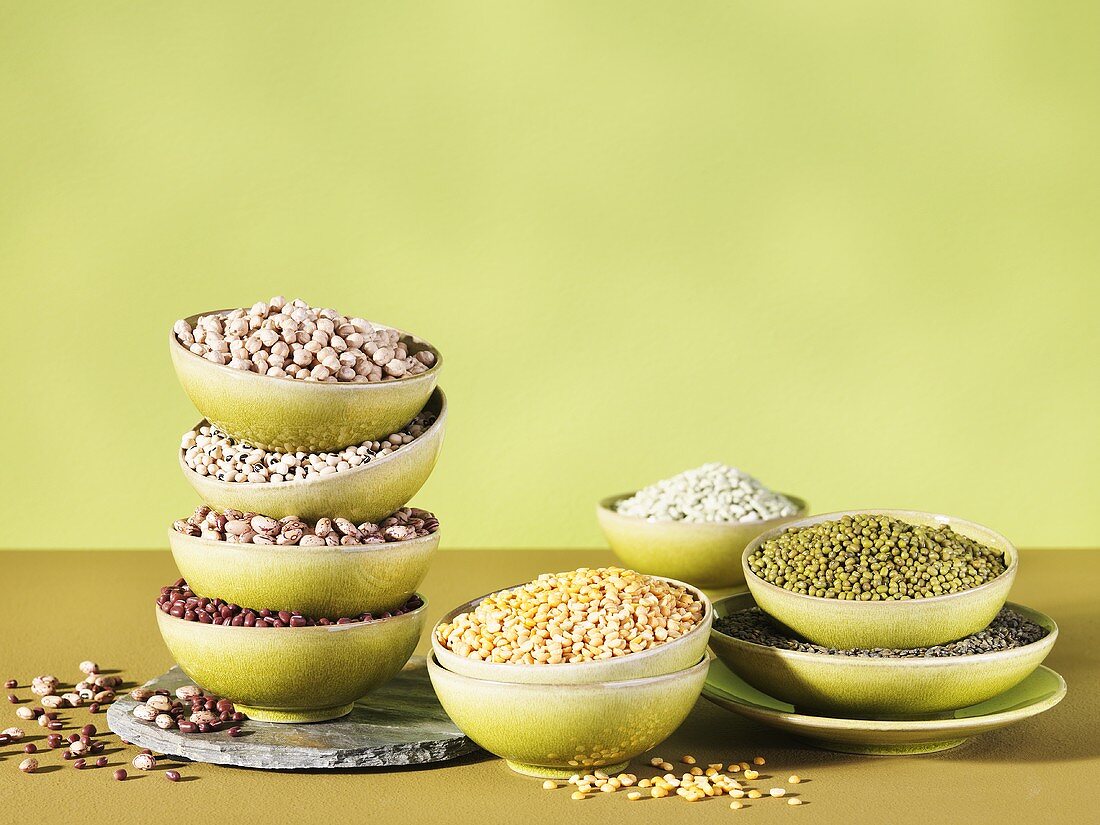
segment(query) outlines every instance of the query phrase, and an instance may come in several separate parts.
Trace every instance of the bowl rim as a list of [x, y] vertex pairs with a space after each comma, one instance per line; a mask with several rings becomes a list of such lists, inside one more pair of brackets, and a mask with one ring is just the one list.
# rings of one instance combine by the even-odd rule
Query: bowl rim
[[[550, 667], [557, 673], [593, 665], [606, 665], [613, 662], [637, 662], [647, 658], [651, 658], [663, 652], [669, 645], [684, 642], [703, 629], [707, 628], [709, 637], [709, 627], [713, 623], [714, 609], [712, 602], [702, 589], [672, 578], [640, 573], [684, 588], [691, 592], [705, 607], [702, 621], [687, 633], [674, 640], [640, 652], [628, 654], [617, 658], [576, 662], [567, 662], [551, 665], [532, 665], [521, 663], [489, 662], [470, 660], [473, 667], [500, 668], [513, 668], [517, 669]], [[465, 659], [442, 645], [437, 638], [436, 631], [440, 625], [452, 619], [459, 614], [475, 607], [484, 599], [497, 593], [522, 587], [533, 580], [528, 580], [517, 584], [496, 589], [466, 602], [448, 611], [433, 625], [430, 635], [433, 651], [442, 650], [451, 656]], [[535, 682], [530, 684], [551, 684]], [[504, 670], [496, 672], [508, 672]]]
[[709, 672], [710, 665], [716, 658], [709, 650], [705, 650], [700, 660], [685, 668], [667, 673], [648, 676], [634, 677], [627, 679], [577, 683], [510, 682], [472, 676], [453, 671], [445, 667], [438, 661], [434, 648], [426, 657], [429, 671], [436, 669], [446, 673], [448, 677], [480, 684], [529, 690], [544, 691], [548, 689], [615, 689], [640, 685], [659, 683], [663, 681], [675, 681], [702, 669]]
[[278, 555], [288, 552], [301, 552], [314, 556], [326, 553], [331, 556], [352, 556], [379, 552], [387, 548], [418, 546], [439, 542], [441, 528], [429, 534], [399, 541], [361, 545], [322, 546], [303, 548], [298, 545], [266, 545], [250, 543], [233, 543], [183, 534], [169, 525], [168, 529], [170, 541], [181, 540], [218, 552], [227, 547], [238, 549], [244, 548], [248, 552]]
[[[749, 702], [734, 694], [730, 694], [710, 687], [709, 678], [701, 694], [711, 701], [722, 706], [712, 695], [722, 693], [721, 700], [741, 707], [744, 713], [754, 718], [775, 719], [815, 730], [853, 730], [911, 732], [964, 729], [980, 723], [985, 731], [989, 726], [1005, 720], [1009, 722], [1037, 715], [1057, 705], [1066, 695], [1067, 685], [1061, 674], [1041, 663], [1027, 678], [1042, 670], [1055, 676], [1057, 687], [1052, 694], [1027, 705], [978, 716], [952, 717], [940, 719], [880, 720], [867, 720], [848, 717], [818, 716], [769, 708]], [[731, 670], [727, 664], [719, 662], [726, 670]]]
[[[427, 407], [438, 394], [439, 398], [439, 412], [435, 420], [424, 432], [410, 443], [380, 458], [373, 458], [368, 462], [357, 467], [329, 475], [311, 479], [299, 479], [281, 482], [229, 482], [208, 476], [201, 476], [186, 463], [184, 450], [181, 446], [177, 455], [180, 466], [186, 477], [195, 476], [202, 484], [210, 484], [228, 491], [232, 490], [237, 491], [252, 486], [258, 491], [289, 489], [302, 489], [309, 485], [318, 485], [339, 479], [346, 483], [351, 476], [387, 464], [400, 455], [406, 459], [414, 448], [429, 443], [428, 436], [441, 437], [448, 412], [448, 404], [445, 392], [437, 385], [420, 411]], [[210, 424], [209, 419], [204, 417], [187, 432], [194, 432], [205, 423]], [[337, 452], [335, 451], [301, 451], [305, 452]], [[244, 439], [234, 439], [248, 444]]]
[[[210, 367], [225, 371], [229, 374], [253, 376], [256, 380], [274, 378], [307, 385], [356, 389], [384, 386], [426, 379], [430, 374], [437, 373], [442, 363], [442, 356], [439, 350], [428, 341], [406, 330], [366, 319], [374, 327], [398, 331], [400, 338], [407, 338], [418, 344], [422, 344], [435, 355], [435, 363], [425, 371], [416, 375], [408, 375], [374, 383], [362, 382], [307, 382], [288, 378], [263, 375], [249, 371], [238, 370], [225, 365], [217, 364], [193, 353], [178, 340], [173, 328], [169, 329], [170, 343], [179, 348], [180, 352], [204, 362]], [[197, 320], [201, 316], [226, 314], [245, 307], [231, 307], [196, 313], [182, 319], [194, 327]]]
[[[822, 654], [776, 648], [741, 639], [722, 632], [712, 624], [711, 637], [718, 636], [725, 642], [756, 651], [766, 651], [780, 659], [816, 664], [826, 667], [837, 665], [884, 669], [914, 666], [929, 669], [972, 664], [976, 661], [996, 663], [1031, 654], [1044, 648], [1052, 648], [1059, 635], [1059, 628], [1054, 619], [1041, 611], [1016, 602], [1006, 601], [1004, 606], [1026, 615], [1024, 616], [1049, 630], [1044, 637], [1026, 645], [1010, 649], [948, 657], [929, 657], [881, 658], [854, 656], [843, 654]], [[719, 620], [718, 605], [748, 596], [756, 605], [750, 591], [726, 595], [715, 602], [715, 620]], [[1049, 626], [1038, 621], [1034, 617], [1044, 620]]]
[[[1000, 533], [979, 523], [941, 513], [904, 509], [878, 508], [866, 508], [826, 513], [809, 516], [774, 527], [758, 535], [749, 542], [742, 553], [741, 564], [747, 581], [765, 590], [800, 600], [810, 600], [819, 606], [823, 603], [843, 606], [839, 609], [880, 609], [908, 605], [940, 604], [992, 590], [1006, 581], [1011, 583], [1017, 571], [1019, 562], [1019, 552], [1013, 543]], [[1009, 562], [1004, 571], [985, 583], [961, 591], [918, 599], [866, 601], [831, 599], [793, 592], [765, 580], [753, 572], [748, 565], [749, 555], [765, 542], [786, 531], [854, 515], [885, 515], [905, 520], [906, 516], [938, 521], [942, 519], [945, 526], [959, 525], [975, 528], [977, 532], [990, 534], [1006, 546], [1001, 555], [1009, 556]]]
[[778, 493], [799, 507], [799, 512], [792, 516], [782, 516], [764, 520], [743, 521], [700, 522], [681, 520], [656, 520], [620, 513], [613, 505], [640, 492], [635, 490], [605, 497], [597, 502], [597, 511], [606, 513], [621, 520], [638, 524], [698, 528], [739, 528], [764, 526], [773, 524], [783, 520], [800, 519], [805, 518], [809, 510], [809, 504], [804, 498], [781, 492]]
[[394, 624], [404, 620], [420, 616], [428, 605], [428, 601], [422, 593], [416, 591], [415, 595], [420, 598], [422, 602], [421, 606], [413, 610], [389, 617], [375, 619], [365, 622], [351, 622], [344, 624], [318, 625], [302, 627], [285, 627], [281, 628], [269, 627], [250, 627], [208, 624], [196, 621], [188, 621], [174, 616], [161, 610], [159, 606], [154, 603], [153, 607], [159, 621], [165, 619], [185, 625], [195, 625], [210, 629], [233, 631], [244, 631], [266, 633], [276, 631], [295, 631], [299, 633], [306, 631], [337, 632], [373, 627], [387, 623]]

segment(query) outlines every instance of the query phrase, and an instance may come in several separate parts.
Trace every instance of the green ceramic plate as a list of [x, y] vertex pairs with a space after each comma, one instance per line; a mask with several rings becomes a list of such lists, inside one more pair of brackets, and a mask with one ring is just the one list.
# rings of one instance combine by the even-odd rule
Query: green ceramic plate
[[957, 710], [934, 719], [877, 721], [815, 716], [795, 713], [793, 707], [753, 688], [716, 659], [711, 664], [702, 694], [716, 704], [741, 715], [795, 735], [818, 747], [835, 751], [864, 754], [899, 755], [933, 752], [955, 747], [971, 737], [1039, 714], [1060, 702], [1066, 692], [1066, 684], [1058, 673], [1043, 665], [1013, 688], [987, 701]]

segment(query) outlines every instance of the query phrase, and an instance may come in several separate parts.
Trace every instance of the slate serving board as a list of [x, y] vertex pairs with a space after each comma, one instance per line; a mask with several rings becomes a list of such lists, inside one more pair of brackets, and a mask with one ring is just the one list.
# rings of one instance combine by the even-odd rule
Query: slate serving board
[[[412, 765], [450, 760], [478, 749], [450, 720], [437, 701], [428, 676], [424, 657], [414, 657], [393, 680], [358, 702], [352, 712], [341, 719], [318, 723], [282, 724], [248, 721], [241, 724], [245, 734], [234, 739], [224, 731], [206, 734], [183, 734], [177, 730], [164, 730], [131, 715], [137, 703], [127, 694], [115, 701], [106, 712], [109, 728], [124, 740], [156, 752], [206, 763], [276, 770], [357, 768]], [[147, 684], [148, 688], [173, 690], [191, 681], [177, 666]]]

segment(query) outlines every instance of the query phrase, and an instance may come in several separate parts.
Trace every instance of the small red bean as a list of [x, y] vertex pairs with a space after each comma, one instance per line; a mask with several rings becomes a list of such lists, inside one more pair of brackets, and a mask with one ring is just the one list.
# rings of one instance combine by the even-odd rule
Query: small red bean
[[73, 764], [74, 769], [82, 769], [85, 767], [86, 763], [84, 759], [77, 759]]
[[5, 683], [5, 688], [10, 689], [17, 688], [18, 684], [17, 680], [13, 679], [8, 679]]
[[180, 775], [178, 771], [173, 770], [169, 770], [165, 772], [165, 776], [169, 781], [176, 782], [180, 780]]
[[100, 703], [92, 702], [89, 707], [89, 711], [94, 714], [100, 711]]
[[20, 702], [19, 697], [14, 694], [9, 694], [7, 698], [10, 703], [14, 704]]
[[81, 728], [81, 733], [88, 736], [94, 736], [97, 732], [97, 727], [93, 724], [87, 724]]
[[235, 738], [241, 736], [243, 732], [241, 726], [234, 726], [228, 730], [228, 735]]
[[113, 778], [118, 781], [122, 781], [126, 779], [127, 773], [125, 769], [120, 768], [115, 770], [113, 774]]
[[32, 743], [28, 743], [23, 749], [25, 753], [30, 754], [36, 753], [37, 749], [36, 745]]
[[98, 758], [95, 763], [97, 767], [103, 767], [107, 766], [108, 762], [108, 758], [104, 756]]

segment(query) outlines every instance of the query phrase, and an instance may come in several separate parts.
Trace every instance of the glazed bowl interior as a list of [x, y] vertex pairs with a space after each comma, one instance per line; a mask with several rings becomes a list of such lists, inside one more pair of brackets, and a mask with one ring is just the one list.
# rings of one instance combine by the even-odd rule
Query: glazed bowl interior
[[[709, 598], [699, 589], [673, 579], [663, 579], [670, 584], [686, 588], [704, 607], [703, 620], [689, 631], [676, 639], [642, 651], [608, 659], [575, 663], [541, 664], [492, 663], [460, 656], [441, 644], [435, 633], [440, 624], [448, 623], [461, 613], [469, 612], [491, 593], [470, 601], [448, 612], [432, 630], [433, 651], [439, 664], [450, 671], [473, 678], [515, 683], [564, 684], [586, 684], [659, 675], [680, 670], [697, 662], [706, 650], [713, 613]], [[526, 583], [500, 589], [513, 590]]]
[[426, 482], [434, 468], [442, 447], [448, 413], [446, 395], [437, 387], [422, 409], [436, 414], [436, 420], [416, 439], [385, 456], [373, 458], [360, 466], [315, 478], [272, 483], [228, 482], [197, 473], [186, 464], [183, 449], [179, 454], [179, 462], [185, 477], [205, 504], [219, 510], [234, 509], [265, 514], [277, 518], [294, 515], [311, 522], [323, 517], [341, 516], [357, 523], [381, 520], [407, 504]]
[[762, 532], [803, 517], [808, 510], [808, 504], [800, 498], [784, 494], [798, 509], [797, 514], [787, 517], [751, 522], [715, 522], [651, 521], [640, 517], [621, 514], [616, 509], [619, 503], [635, 494], [631, 492], [605, 498], [597, 506], [597, 520], [614, 554], [625, 566], [643, 573], [685, 581], [699, 587], [713, 589], [736, 587], [745, 583], [740, 557], [747, 544]]
[[630, 759], [656, 746], [677, 729], [694, 706], [706, 680], [710, 659], [707, 655], [684, 669], [662, 675], [611, 682], [566, 685], [491, 681], [458, 674], [442, 667], [434, 655], [428, 658], [429, 674], [444, 710], [464, 733], [486, 750], [504, 758], [512, 769], [531, 776], [562, 778], [599, 767], [612, 774], [624, 770]]
[[[866, 509], [822, 514], [794, 521], [761, 534], [748, 545], [742, 555], [742, 566], [748, 587], [757, 603], [764, 611], [805, 638], [818, 644], [844, 649], [861, 647], [910, 648], [933, 646], [962, 638], [986, 627], [1005, 603], [1018, 568], [1018, 551], [1007, 538], [982, 525], [945, 515], [905, 510]], [[990, 581], [963, 591], [920, 599], [872, 601], [854, 601], [817, 597], [794, 592], [766, 581], [750, 571], [748, 559], [761, 545], [787, 531], [855, 515], [889, 516], [915, 525], [946, 526], [1003, 554], [1006, 570]]]
[[298, 612], [311, 617], [337, 617], [370, 612], [376, 615], [399, 608], [408, 601], [425, 578], [440, 541], [439, 531], [410, 540], [355, 546], [313, 547], [243, 544], [194, 537], [169, 529], [169, 543], [178, 569], [195, 594], [261, 609]]
[[[1039, 667], [1059, 636], [1057, 625], [1050, 617], [1026, 606], [1010, 603], [1006, 606], [1049, 631], [1041, 640], [1021, 647], [988, 653], [943, 657], [873, 657], [804, 652], [771, 647], [730, 636], [720, 630], [720, 621], [711, 631], [711, 649], [723, 664], [759, 691], [794, 706], [801, 713], [873, 719], [907, 719], [926, 718], [983, 702], [1015, 687]], [[750, 593], [742, 593], [714, 602], [716, 620], [757, 605]]]
[[174, 617], [156, 609], [158, 627], [173, 658], [193, 682], [206, 691], [231, 699], [251, 719], [273, 722], [310, 722], [337, 718], [350, 712], [355, 701], [393, 678], [409, 660], [419, 640], [425, 617], [426, 602], [415, 610], [389, 618], [341, 625], [274, 628], [239, 627], [207, 624]]
[[[169, 350], [180, 384], [202, 415], [225, 432], [248, 443], [274, 451], [328, 451], [381, 438], [402, 429], [424, 405], [436, 386], [442, 360], [439, 352], [426, 341], [404, 331], [397, 330], [412, 353], [428, 349], [437, 357], [432, 367], [420, 374], [374, 383], [330, 383], [264, 376], [213, 363], [189, 351], [169, 330]], [[193, 327], [201, 315], [222, 314], [232, 310], [215, 310], [186, 318]], [[377, 328], [395, 329], [378, 323]]]

